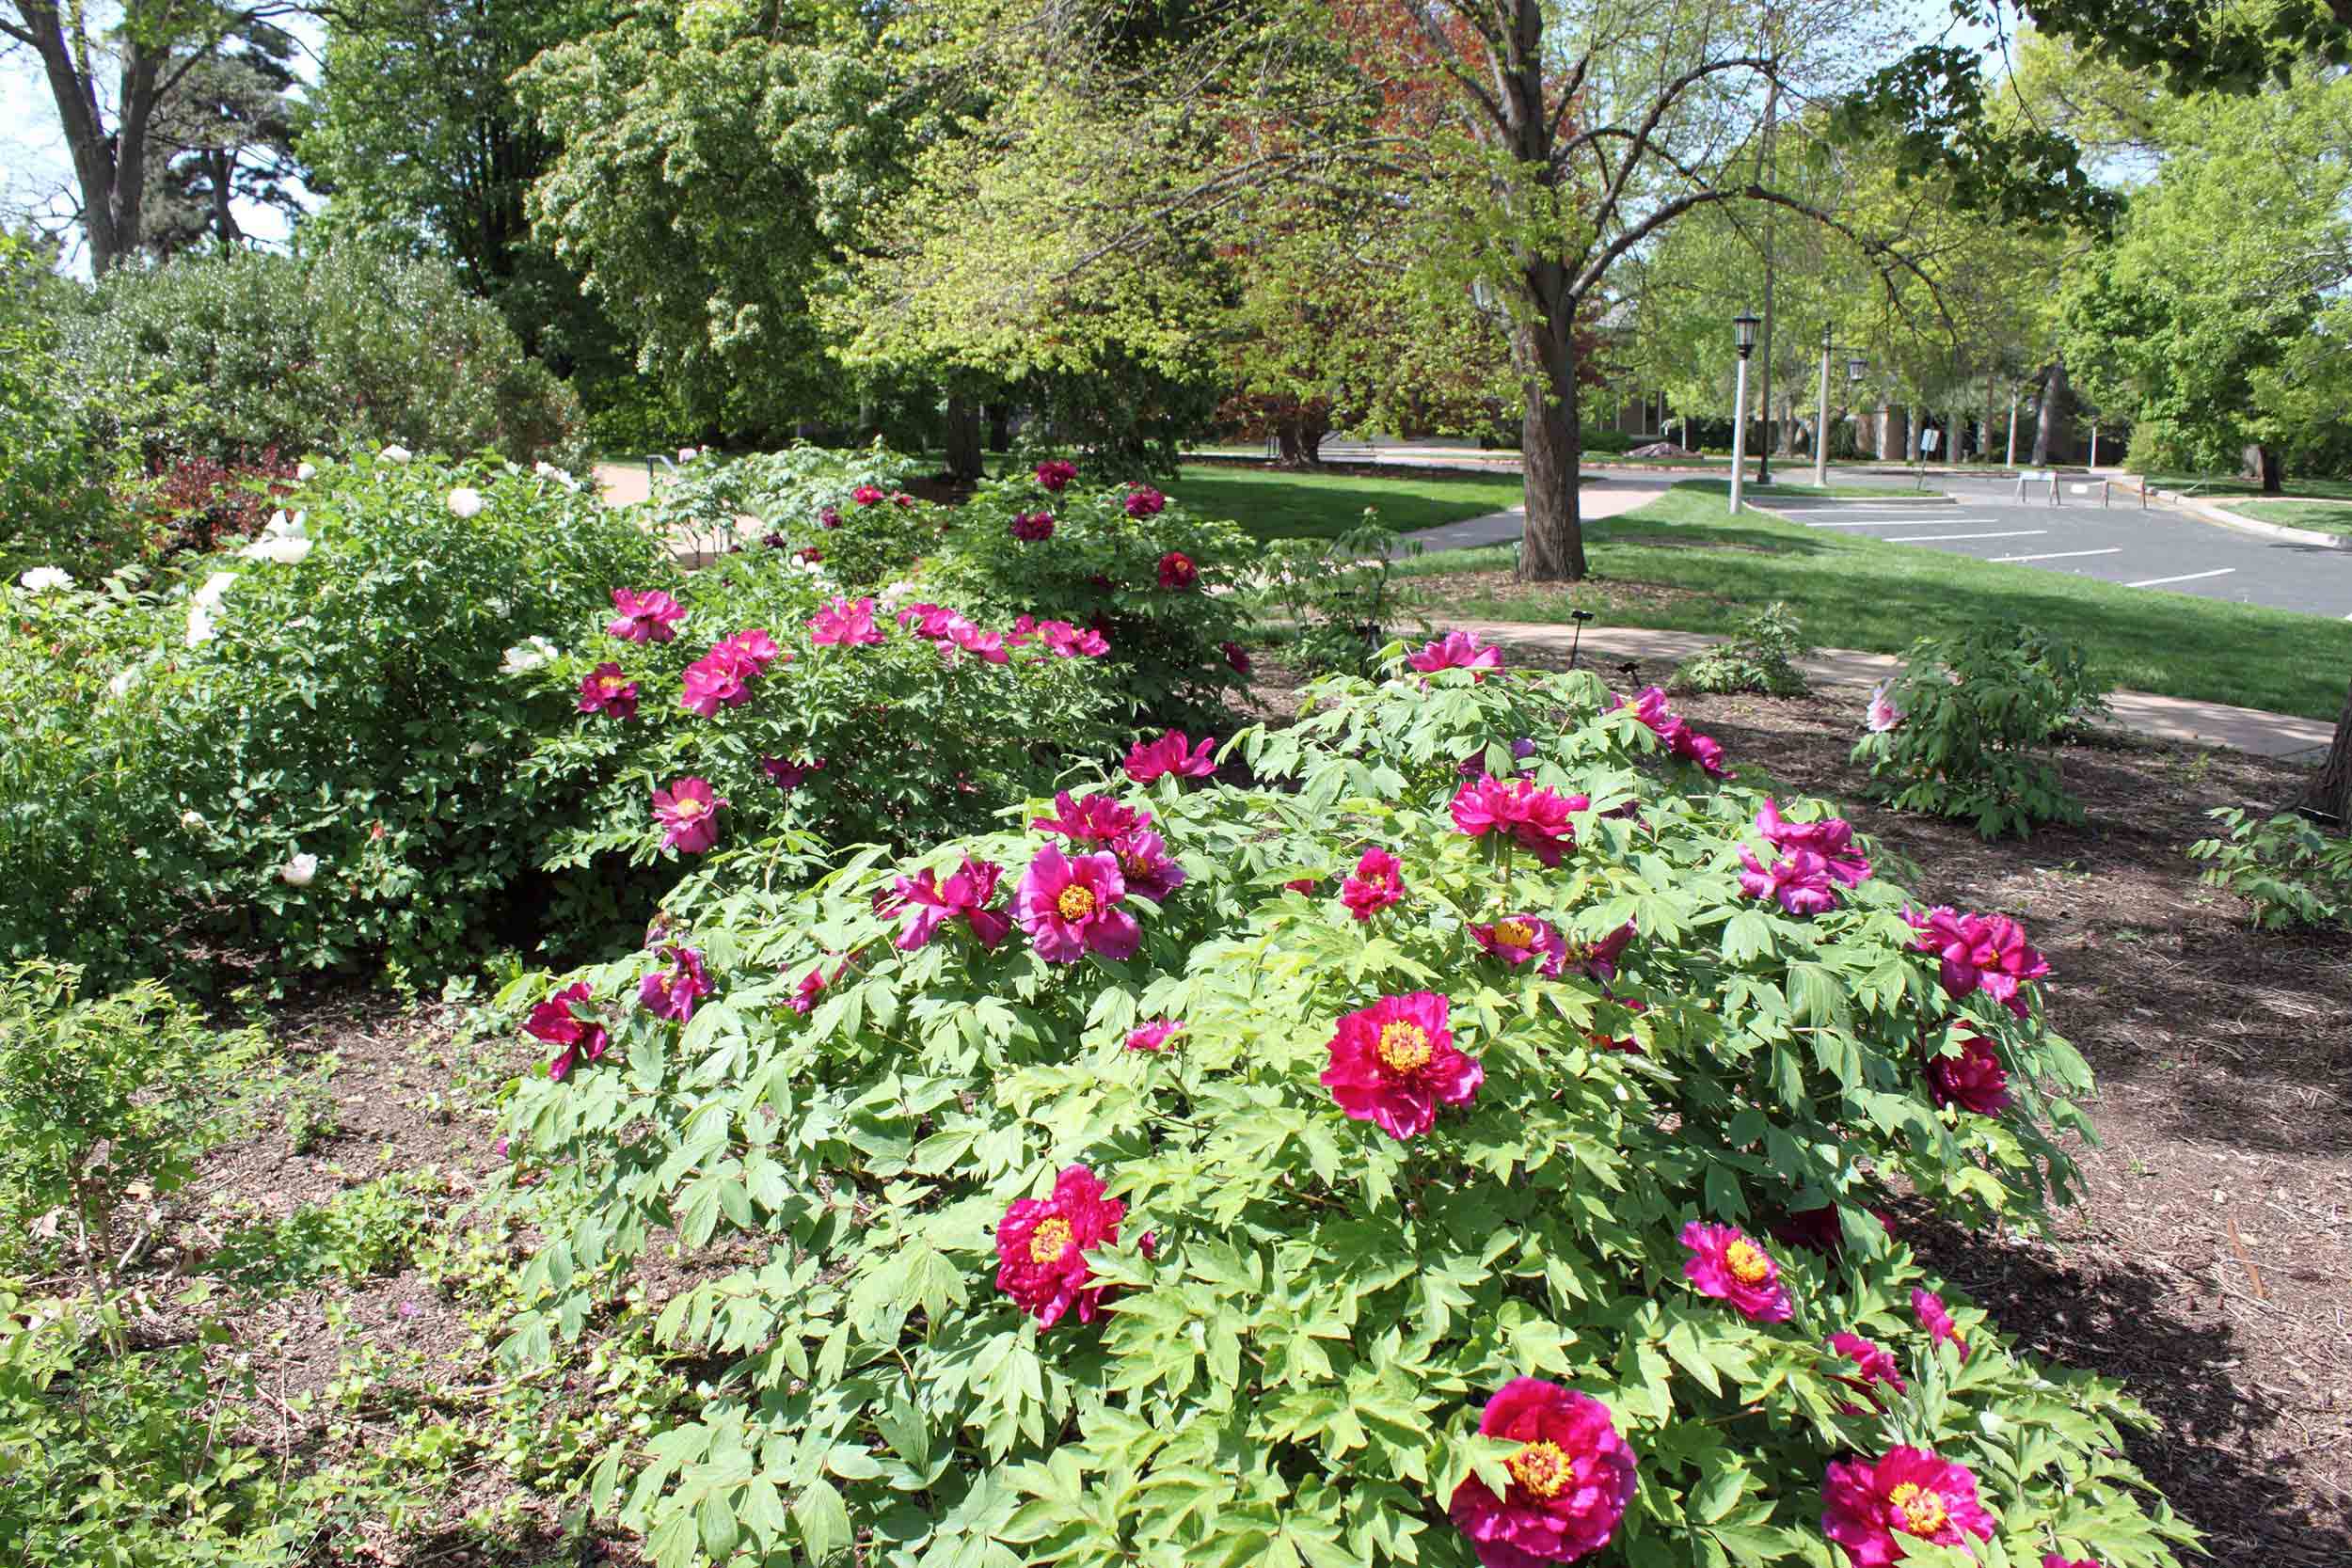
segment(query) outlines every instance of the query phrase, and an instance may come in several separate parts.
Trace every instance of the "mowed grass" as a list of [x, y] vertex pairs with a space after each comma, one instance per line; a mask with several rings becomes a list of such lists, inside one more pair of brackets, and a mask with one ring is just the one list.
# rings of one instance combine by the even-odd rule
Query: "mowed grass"
[[[2153, 473], [2142, 476], [2151, 487], [2191, 492], [2200, 497], [2258, 497], [2261, 493], [2259, 484], [2236, 475], [2214, 475]], [[2281, 495], [2291, 499], [2352, 500], [2352, 480], [2335, 479], [2283, 475]]]
[[1524, 488], [1518, 475], [1398, 476], [1301, 472], [1212, 464], [1186, 464], [1171, 492], [1197, 515], [1232, 519], [1257, 539], [1332, 538], [1363, 525], [1366, 507], [1377, 508], [1379, 525], [1405, 534], [1505, 510], [1521, 502]]
[[2259, 521], [2325, 532], [2352, 534], [2352, 501], [2303, 499], [2252, 500], [2231, 499], [2225, 509]]
[[1508, 581], [1509, 549], [1446, 552], [1402, 564], [1407, 593], [1430, 618], [1565, 622], [1574, 609], [1596, 610], [1599, 624], [1724, 633], [1772, 600], [1787, 601], [1818, 645], [1900, 654], [1916, 638], [1985, 621], [2033, 626], [2084, 646], [2096, 671], [2115, 687], [2326, 720], [2336, 717], [2352, 666], [2352, 623], [2117, 584], [1807, 530], [1754, 514], [1727, 519], [1718, 496], [1679, 489], [1635, 512], [1585, 527], [1593, 580], [1561, 589], [1522, 588]]

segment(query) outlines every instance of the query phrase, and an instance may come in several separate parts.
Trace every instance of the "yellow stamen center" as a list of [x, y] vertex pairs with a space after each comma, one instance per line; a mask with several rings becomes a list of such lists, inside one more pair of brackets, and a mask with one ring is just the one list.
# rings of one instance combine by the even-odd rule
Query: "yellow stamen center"
[[1569, 1458], [1558, 1445], [1547, 1440], [1526, 1445], [1503, 1462], [1506, 1468], [1520, 1486], [1535, 1497], [1548, 1499], [1557, 1495], [1573, 1477]]
[[1902, 1528], [1915, 1535], [1931, 1536], [1943, 1528], [1947, 1521], [1947, 1512], [1944, 1499], [1936, 1491], [1907, 1482], [1894, 1487], [1889, 1495], [1889, 1501], [1901, 1515]]
[[1492, 928], [1492, 934], [1498, 944], [1523, 948], [1532, 945], [1534, 933], [1526, 922], [1516, 919], [1506, 919], [1496, 924]]
[[673, 816], [685, 819], [691, 819], [698, 816], [706, 809], [704, 804], [699, 799], [689, 797], [681, 797], [674, 800], [672, 807]]
[[1057, 898], [1057, 909], [1064, 919], [1072, 921], [1083, 920], [1095, 912], [1097, 902], [1093, 892], [1081, 885], [1073, 884], [1065, 888]]
[[1403, 1020], [1392, 1020], [1382, 1027], [1376, 1045], [1376, 1053], [1391, 1069], [1401, 1073], [1418, 1070], [1431, 1060], [1433, 1050], [1428, 1035], [1418, 1025]]
[[1051, 1263], [1060, 1259], [1073, 1240], [1073, 1231], [1069, 1222], [1057, 1216], [1042, 1221], [1033, 1232], [1029, 1251], [1032, 1260], [1039, 1264]]
[[602, 692], [609, 696], [619, 693], [628, 684], [625, 676], [607, 675], [598, 678], [598, 684]]
[[1770, 1276], [1772, 1265], [1768, 1257], [1758, 1249], [1744, 1240], [1731, 1243], [1725, 1252], [1725, 1263], [1733, 1277], [1744, 1285], [1755, 1286], [1762, 1283]]

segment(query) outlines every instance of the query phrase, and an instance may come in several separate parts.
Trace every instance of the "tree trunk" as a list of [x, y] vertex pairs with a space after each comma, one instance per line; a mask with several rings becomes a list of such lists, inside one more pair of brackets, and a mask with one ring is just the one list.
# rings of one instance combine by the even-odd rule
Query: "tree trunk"
[[2044, 467], [2053, 461], [2059, 447], [2070, 439], [2065, 425], [2071, 422], [2068, 406], [2072, 400], [2066, 371], [2061, 357], [2054, 357], [2044, 371], [2029, 465], [2035, 467]]
[[947, 468], [950, 475], [959, 480], [977, 480], [982, 474], [979, 408], [961, 393], [950, 391], [946, 400], [946, 438]]
[[1583, 580], [1589, 570], [1581, 538], [1579, 484], [1581, 434], [1576, 389], [1576, 352], [1565, 321], [1556, 330], [1548, 315], [1528, 322], [1519, 331], [1525, 405], [1522, 429], [1525, 517], [1518, 580], [1534, 582]]
[[2265, 444], [2249, 444], [2242, 450], [2242, 477], [2258, 482], [2262, 494], [2278, 495], [2282, 493], [2282, 469], [2278, 454]]
[[2347, 690], [2328, 752], [2317, 775], [2311, 781], [2296, 802], [2298, 809], [2321, 817], [2340, 829], [2352, 819], [2352, 689]]
[[1275, 423], [1279, 464], [1286, 467], [1312, 467], [1320, 465], [1320, 443], [1324, 436], [1324, 426], [1321, 420], [1300, 411], [1279, 416]]
[[1009, 404], [994, 403], [984, 405], [987, 427], [986, 446], [990, 451], [1006, 452], [1010, 447], [1009, 424], [1011, 410]]

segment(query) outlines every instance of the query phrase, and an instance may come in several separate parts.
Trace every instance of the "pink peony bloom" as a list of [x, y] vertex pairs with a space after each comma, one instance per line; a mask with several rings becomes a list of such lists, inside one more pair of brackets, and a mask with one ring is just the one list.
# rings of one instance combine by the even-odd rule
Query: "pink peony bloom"
[[1636, 935], [1635, 925], [1629, 921], [1598, 942], [1564, 942], [1561, 953], [1562, 972], [1574, 971], [1606, 985], [1616, 977], [1616, 962]]
[[903, 492], [894, 492], [890, 498], [894, 506], [903, 509], [913, 508], [916, 503], [916, 499], [910, 494]]
[[1108, 842], [1104, 848], [1116, 857], [1129, 895], [1160, 903], [1187, 879], [1187, 872], [1167, 854], [1162, 837], [1154, 832], [1139, 828]]
[[[1406, 891], [1400, 873], [1400, 863], [1386, 850], [1375, 847], [1365, 850], [1352, 874], [1343, 880], [1340, 899], [1356, 920], [1366, 921], [1375, 913], [1400, 902]], [[1313, 884], [1311, 880], [1303, 891], [1312, 892]]]
[[1158, 1053], [1170, 1038], [1183, 1031], [1183, 1025], [1171, 1020], [1158, 1019], [1150, 1022], [1129, 1032], [1125, 1038], [1125, 1050]]
[[1000, 634], [984, 631], [976, 625], [957, 615], [949, 623], [947, 639], [939, 644], [944, 655], [951, 644], [957, 651], [1002, 666], [1009, 661], [1009, 654]]
[[1492, 831], [1507, 834], [1518, 846], [1532, 849], [1546, 867], [1557, 866], [1565, 849], [1574, 846], [1574, 833], [1568, 820], [1569, 813], [1589, 808], [1589, 799], [1581, 795], [1564, 797], [1523, 777], [1506, 781], [1485, 777], [1461, 785], [1450, 805], [1457, 830], [1475, 838]]
[[[811, 1012], [818, 997], [830, 982], [820, 963], [809, 971], [802, 979], [787, 1005], [797, 1014], [804, 1016]], [[846, 965], [836, 966], [833, 978], [837, 979]]]
[[769, 666], [780, 659], [788, 663], [792, 656], [781, 649], [764, 628], [750, 628], [739, 632], [714, 645], [707, 657], [713, 658], [723, 657], [742, 668], [747, 676], [755, 677], [765, 673]]
[[788, 793], [802, 786], [811, 773], [823, 769], [826, 766], [825, 759], [791, 760], [763, 755], [758, 762], [764, 774], [781, 789]]
[[1062, 835], [1075, 845], [1107, 843], [1152, 823], [1151, 813], [1129, 808], [1104, 795], [1089, 794], [1074, 800], [1066, 790], [1055, 796], [1056, 816], [1033, 818], [1030, 825], [1033, 829]]
[[628, 679], [618, 663], [599, 663], [593, 672], [582, 679], [577, 711], [582, 714], [608, 713], [613, 718], [626, 721], [635, 717], [639, 694], [639, 686]]
[[1056, 529], [1056, 520], [1050, 513], [1041, 511], [1034, 514], [1019, 514], [1014, 516], [1009, 526], [1011, 537], [1020, 542], [1044, 542], [1052, 537]]
[[1000, 1259], [996, 1286], [1048, 1329], [1073, 1310], [1081, 1323], [1094, 1323], [1111, 1288], [1088, 1285], [1091, 1275], [1083, 1254], [1096, 1246], [1116, 1242], [1125, 1205], [1104, 1196], [1104, 1184], [1086, 1165], [1075, 1164], [1061, 1170], [1049, 1198], [1015, 1200], [997, 1226], [995, 1239]]
[[1471, 1541], [1483, 1568], [1538, 1568], [1541, 1563], [1575, 1561], [1606, 1547], [1636, 1489], [1635, 1459], [1603, 1403], [1588, 1395], [1543, 1380], [1521, 1377], [1503, 1385], [1481, 1414], [1479, 1433], [1523, 1445], [1502, 1462], [1512, 1480], [1507, 1494], [1500, 1497], [1475, 1475], [1464, 1481], [1449, 1501], [1449, 1516]]
[[1785, 1322], [1793, 1315], [1793, 1303], [1788, 1290], [1780, 1284], [1778, 1264], [1744, 1233], [1734, 1227], [1692, 1221], [1685, 1225], [1679, 1240], [1691, 1255], [1684, 1262], [1684, 1275], [1704, 1296], [1725, 1301], [1750, 1321], [1771, 1323]]
[[1514, 968], [1538, 961], [1540, 975], [1555, 979], [1561, 972], [1565, 949], [1558, 931], [1548, 922], [1530, 914], [1516, 914], [1486, 925], [1471, 925], [1470, 932], [1482, 949]]
[[1911, 1291], [1912, 1305], [1916, 1318], [1929, 1334], [1932, 1344], [1951, 1343], [1963, 1361], [1968, 1354], [1968, 1347], [1941, 1296], [1933, 1291], [1915, 1287]]
[[579, 1062], [598, 1060], [610, 1044], [607, 1027], [575, 1016], [572, 1008], [592, 999], [589, 984], [580, 981], [534, 1006], [524, 1026], [525, 1032], [539, 1040], [561, 1048], [548, 1063], [549, 1079], [562, 1083]]
[[1980, 990], [2022, 1019], [2030, 1015], [2022, 989], [2025, 984], [2046, 976], [2051, 972], [2045, 957], [2027, 943], [2021, 925], [2005, 915], [1961, 914], [1947, 907], [1937, 907], [1923, 916], [1905, 910], [1905, 918], [1920, 933], [1914, 944], [1918, 950], [1938, 954], [1942, 985], [1955, 1001]]
[[1124, 770], [1134, 783], [1144, 785], [1171, 773], [1181, 778], [1208, 778], [1216, 773], [1216, 765], [1209, 757], [1216, 745], [1214, 736], [1204, 736], [1194, 749], [1184, 733], [1170, 729], [1154, 742], [1136, 741], [1124, 761]]
[[819, 523], [825, 530], [837, 530], [841, 525], [842, 519], [838, 509], [830, 505], [819, 510]]
[[818, 646], [833, 645], [850, 646], [878, 644], [884, 641], [884, 635], [874, 620], [875, 601], [870, 597], [861, 597], [853, 603], [843, 597], [836, 597], [821, 608], [809, 623], [812, 643]]
[[1724, 754], [1720, 744], [1691, 730], [1686, 721], [1670, 711], [1663, 689], [1654, 686], [1643, 689], [1631, 699], [1620, 699], [1617, 707], [1631, 711], [1639, 721], [1653, 731], [1669, 753], [1680, 760], [1692, 762], [1711, 777], [1724, 776]]
[[653, 793], [653, 814], [665, 826], [664, 847], [684, 853], [703, 853], [716, 845], [716, 813], [728, 803], [723, 798], [715, 798], [708, 783], [696, 775], [676, 780], [667, 788], [656, 788]]
[[1975, 1478], [1966, 1467], [1942, 1460], [1930, 1450], [1898, 1446], [1875, 1463], [1832, 1461], [1824, 1482], [1822, 1528], [1830, 1539], [1845, 1548], [1853, 1568], [1883, 1568], [1906, 1558], [1905, 1538], [1967, 1550], [1969, 1535], [1990, 1540], [1996, 1522], [1979, 1504]]
[[[1792, 1212], [1772, 1226], [1769, 1233], [1776, 1240], [1818, 1253], [1834, 1259], [1842, 1257], [1845, 1240], [1839, 1208], [1833, 1204]], [[1884, 1212], [1873, 1212], [1872, 1215], [1890, 1236], [1893, 1232], [1892, 1221]]]
[[1406, 658], [1408, 666], [1418, 672], [1431, 673], [1440, 670], [1457, 668], [1474, 671], [1474, 679], [1483, 679], [1484, 673], [1502, 669], [1502, 661], [1499, 648], [1480, 644], [1473, 635], [1458, 631], [1450, 631]]
[[1956, 1106], [1981, 1116], [1997, 1117], [2012, 1102], [2008, 1087], [2008, 1076], [1993, 1043], [1971, 1033], [1958, 1036], [1959, 1055], [1938, 1054], [1931, 1059], [1928, 1069], [1931, 1096], [1938, 1106]]
[[1866, 727], [1873, 733], [1886, 733], [1900, 724], [1903, 716], [1891, 700], [1889, 693], [1894, 682], [1891, 678], [1879, 684], [1873, 690], [1866, 706]]
[[705, 718], [714, 717], [721, 706], [734, 707], [749, 701], [751, 671], [732, 656], [715, 647], [710, 654], [688, 666], [682, 674], [681, 707]]
[[885, 493], [878, 487], [870, 484], [859, 485], [853, 492], [851, 498], [854, 503], [861, 507], [868, 507], [881, 503], [885, 498]]
[[1248, 677], [1251, 673], [1252, 665], [1248, 654], [1238, 643], [1229, 640], [1220, 642], [1219, 649], [1231, 669], [1239, 676]]
[[961, 916], [985, 949], [993, 950], [1010, 930], [1011, 918], [1005, 911], [987, 908], [994, 898], [1003, 869], [991, 862], [977, 861], [967, 855], [959, 868], [943, 882], [928, 868], [914, 878], [898, 877], [881, 912], [898, 914], [900, 924], [896, 944], [902, 951], [914, 951], [926, 945], [947, 920]]
[[2100, 1564], [2093, 1559], [2070, 1560], [2058, 1553], [2045, 1554], [2042, 1560], [2042, 1568], [2101, 1568]]
[[640, 592], [623, 589], [612, 590], [612, 600], [619, 615], [607, 626], [609, 635], [635, 642], [667, 642], [675, 638], [676, 625], [686, 613], [670, 594], [658, 591]]
[[1837, 1332], [1830, 1336], [1826, 1347], [1832, 1354], [1852, 1364], [1856, 1370], [1853, 1375], [1831, 1374], [1840, 1382], [1877, 1400], [1870, 1390], [1873, 1384], [1886, 1385], [1897, 1396], [1907, 1392], [1907, 1386], [1891, 1353], [1874, 1342], [1847, 1332]]
[[1751, 848], [1743, 845], [1739, 851], [1743, 868], [1737, 879], [1743, 893], [1752, 898], [1776, 900], [1790, 915], [1815, 915], [1834, 910], [1837, 900], [1828, 864], [1818, 853], [1801, 849], [1781, 857], [1768, 868], [1760, 863]]
[[1083, 631], [1062, 621], [1047, 621], [1038, 625], [1037, 631], [1051, 653], [1063, 657], [1098, 657], [1109, 653], [1109, 643], [1101, 632], [1090, 628]]
[[[1196, 586], [1199, 569], [1189, 557], [1179, 551], [1169, 551], [1159, 560], [1157, 571], [1158, 585], [1164, 590], [1186, 591]], [[1130, 497], [1130, 511], [1134, 499]]]
[[1076, 477], [1078, 471], [1074, 464], [1057, 459], [1041, 462], [1035, 467], [1034, 472], [1039, 483], [1048, 491], [1057, 493]]
[[[1152, 486], [1141, 484], [1131, 484], [1123, 500], [1124, 510], [1131, 518], [1139, 519], [1157, 515], [1166, 506], [1166, 497]], [[1162, 573], [1165, 578], [1165, 562]], [[1164, 579], [1163, 586], [1168, 586]]]
[[1830, 878], [1844, 886], [1856, 886], [1870, 875], [1870, 864], [1853, 843], [1851, 826], [1841, 818], [1832, 817], [1817, 823], [1801, 824], [1789, 822], [1781, 816], [1773, 800], [1768, 798], [1755, 821], [1756, 831], [1783, 854], [1802, 850], [1820, 856]]
[[1320, 879], [1308, 877], [1289, 880], [1283, 884], [1286, 890], [1308, 895], [1312, 895], [1320, 885]]
[[640, 984], [640, 1004], [655, 1016], [679, 1022], [690, 1021], [700, 999], [710, 994], [713, 989], [707, 974], [702, 954], [695, 949], [675, 944], [665, 947], [661, 955], [668, 967], [648, 974]]
[[1120, 907], [1128, 893], [1118, 855], [1099, 852], [1067, 857], [1057, 846], [1048, 845], [1039, 849], [1022, 879], [1015, 895], [1014, 913], [1041, 957], [1051, 962], [1074, 962], [1089, 950], [1115, 960], [1132, 957], [1139, 944], [1141, 931], [1134, 916]]
[[1450, 1004], [1446, 997], [1428, 991], [1384, 997], [1371, 1006], [1341, 1017], [1329, 1045], [1329, 1063], [1319, 1078], [1348, 1118], [1370, 1121], [1397, 1140], [1408, 1140], [1434, 1125], [1438, 1104], [1457, 1105], [1472, 1101], [1483, 1083], [1483, 1066], [1455, 1048], [1449, 1026]]

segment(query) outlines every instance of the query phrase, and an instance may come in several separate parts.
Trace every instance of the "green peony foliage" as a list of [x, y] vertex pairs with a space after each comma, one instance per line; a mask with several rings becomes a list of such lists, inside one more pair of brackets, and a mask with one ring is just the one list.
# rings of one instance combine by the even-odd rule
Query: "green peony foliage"
[[[674, 898], [665, 945], [578, 971], [564, 1003], [532, 976], [501, 1000], [576, 1057], [564, 1081], [527, 1081], [510, 1111], [530, 1218], [544, 1237], [508, 1353], [544, 1359], [624, 1296], [638, 1259], [675, 1244], [689, 1278], [639, 1307], [702, 1376], [700, 1415], [600, 1458], [588, 1495], [645, 1536], [657, 1564], [843, 1560], [899, 1566], [1471, 1563], [1447, 1506], [1469, 1482], [1512, 1493], [1519, 1446], [1476, 1433], [1481, 1409], [1512, 1379], [1539, 1378], [1597, 1399], [1634, 1456], [1636, 1489], [1597, 1560], [1646, 1564], [1832, 1563], [1821, 1495], [1830, 1462], [1915, 1446], [1966, 1467], [1998, 1527], [1979, 1562], [2091, 1557], [2110, 1568], [2155, 1568], [2194, 1539], [2119, 1451], [2139, 1411], [2111, 1384], [2028, 1360], [1964, 1302], [1940, 1345], [1914, 1300], [1939, 1284], [1870, 1212], [1900, 1190], [1961, 1224], [2036, 1227], [2080, 1181], [2061, 1146], [2090, 1077], [2034, 999], [2018, 1017], [1979, 990], [1956, 1002], [1903, 916], [1904, 892], [1867, 877], [1812, 919], [1741, 895], [1736, 874], [1766, 797], [1678, 765], [1589, 677], [1449, 671], [1422, 679], [1324, 682], [1295, 726], [1233, 738], [1257, 784], [1102, 789], [1107, 800], [1030, 801], [1001, 827], [895, 863], [863, 850], [802, 892], [771, 891], [758, 848], [722, 858]], [[986, 921], [900, 902], [976, 860], [1003, 867], [1004, 883], [961, 908], [1002, 907], [1024, 872], [1049, 893], [1022, 906], [1025, 923], [1100, 921], [1104, 907], [1043, 873], [1087, 827], [1114, 804], [1147, 812], [1184, 877], [1155, 902], [1125, 896], [1141, 934], [1132, 957], [1046, 963], [1019, 925], [993, 949]], [[1344, 1114], [1324, 1083], [1351, 1014], [1420, 992], [1478, 1069], [1408, 1141]], [[1785, 1323], [1693, 1289], [1684, 1227], [1701, 1221], [1741, 1227], [1789, 1300]], [[1525, 779], [1474, 797], [1582, 796], [1552, 828], [1472, 835], [1450, 803], [1479, 771]], [[1966, 1032], [1996, 1054], [2010, 1102], [1994, 1115], [1936, 1104], [1929, 1074]], [[1083, 1291], [1047, 1326], [997, 1288], [1075, 1261]], [[1494, 955], [1513, 921], [1565, 938], [1559, 974]], [[1883, 1344], [1904, 1383], [1854, 1386], [1832, 1333]], [[1384, 905], [1343, 881], [1368, 847], [1393, 855], [1402, 895]], [[1082, 1164], [1107, 1191], [1049, 1221], [1030, 1200], [1062, 1193]], [[682, 1008], [647, 976], [692, 969], [710, 989]], [[1130, 839], [1120, 856], [1131, 890], [1152, 857]], [[1100, 1235], [1117, 1239], [1056, 1254], [1070, 1223]], [[1794, 1216], [1819, 1251], [1775, 1235]]]

